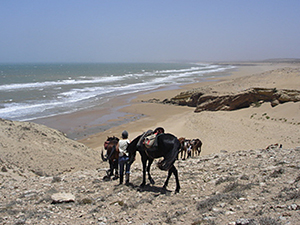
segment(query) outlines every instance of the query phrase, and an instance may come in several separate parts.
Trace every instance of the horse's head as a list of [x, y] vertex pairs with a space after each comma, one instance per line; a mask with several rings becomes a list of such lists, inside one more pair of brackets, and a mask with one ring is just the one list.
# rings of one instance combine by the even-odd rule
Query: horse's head
[[118, 142], [119, 140], [120, 139], [114, 136], [112, 137], [107, 137], [107, 139], [104, 143], [104, 149], [106, 149], [107, 151], [108, 145], [113, 144], [111, 145], [116, 145]]
[[119, 138], [118, 138], [114, 136], [110, 137], [107, 137], [107, 140], [106, 141], [110, 142], [115, 141], [119, 141]]
[[129, 163], [131, 164], [135, 161], [136, 151], [138, 150], [138, 146], [137, 145], [142, 135], [141, 135], [137, 137], [129, 143], [127, 147], [127, 151], [129, 154]]
[[[118, 144], [119, 140], [120, 139], [114, 136], [110, 137], [107, 137], [106, 141], [104, 143], [104, 148], [106, 149], [107, 149], [107, 147], [109, 144], [113, 144], [114, 145]], [[106, 148], [105, 147], [106, 146]]]
[[185, 139], [184, 137], [182, 137], [178, 138], [178, 139], [181, 144], [184, 143]]

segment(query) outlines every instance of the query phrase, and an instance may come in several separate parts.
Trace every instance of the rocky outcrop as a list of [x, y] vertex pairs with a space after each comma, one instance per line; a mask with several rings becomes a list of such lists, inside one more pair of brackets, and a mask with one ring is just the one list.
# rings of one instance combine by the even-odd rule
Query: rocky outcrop
[[293, 102], [300, 101], [300, 90], [293, 90], [270, 88], [251, 88], [241, 92], [233, 94], [223, 94], [215, 92], [207, 93], [195, 90], [183, 92], [173, 98], [164, 100], [163, 103], [169, 103], [184, 106], [196, 107], [195, 112], [208, 111], [216, 111], [220, 110], [227, 111], [235, 110], [248, 107], [252, 105], [258, 105], [264, 102], [270, 102], [273, 107], [279, 104], [292, 101]]

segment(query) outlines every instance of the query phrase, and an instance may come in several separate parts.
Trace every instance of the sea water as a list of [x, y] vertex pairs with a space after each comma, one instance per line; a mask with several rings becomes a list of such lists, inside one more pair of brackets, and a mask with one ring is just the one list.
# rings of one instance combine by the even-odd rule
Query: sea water
[[190, 63], [78, 63], [70, 64], [0, 64], [0, 118], [23, 121], [27, 121], [56, 115], [69, 113], [103, 104], [113, 97], [144, 91], [150, 91], [159, 88], [175, 86], [191, 83], [197, 81], [201, 78], [205, 79], [211, 77], [213, 72], [224, 72], [234, 67], [229, 65], [221, 65]]

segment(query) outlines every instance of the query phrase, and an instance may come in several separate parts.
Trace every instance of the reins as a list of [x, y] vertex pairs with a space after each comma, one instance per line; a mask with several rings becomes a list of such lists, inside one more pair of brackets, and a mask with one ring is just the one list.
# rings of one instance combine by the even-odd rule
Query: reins
[[154, 160], [155, 158], [149, 155], [149, 154], [146, 147], [144, 147], [144, 150], [147, 156], [150, 158]]
[[109, 161], [110, 159], [110, 158], [114, 152], [116, 148], [117, 147], [113, 148], [115, 145], [113, 145], [112, 150], [110, 153], [110, 154], [107, 158]]

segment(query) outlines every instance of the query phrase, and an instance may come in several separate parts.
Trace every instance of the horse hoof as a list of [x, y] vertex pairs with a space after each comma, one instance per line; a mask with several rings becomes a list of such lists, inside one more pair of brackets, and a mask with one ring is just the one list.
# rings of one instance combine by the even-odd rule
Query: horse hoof
[[152, 185], [156, 184], [155, 183], [155, 182], [152, 178], [150, 181], [151, 186]]
[[175, 194], [178, 194], [179, 192], [179, 190], [175, 190]]
[[104, 176], [103, 179], [105, 181], [110, 181], [110, 177], [108, 176]]

